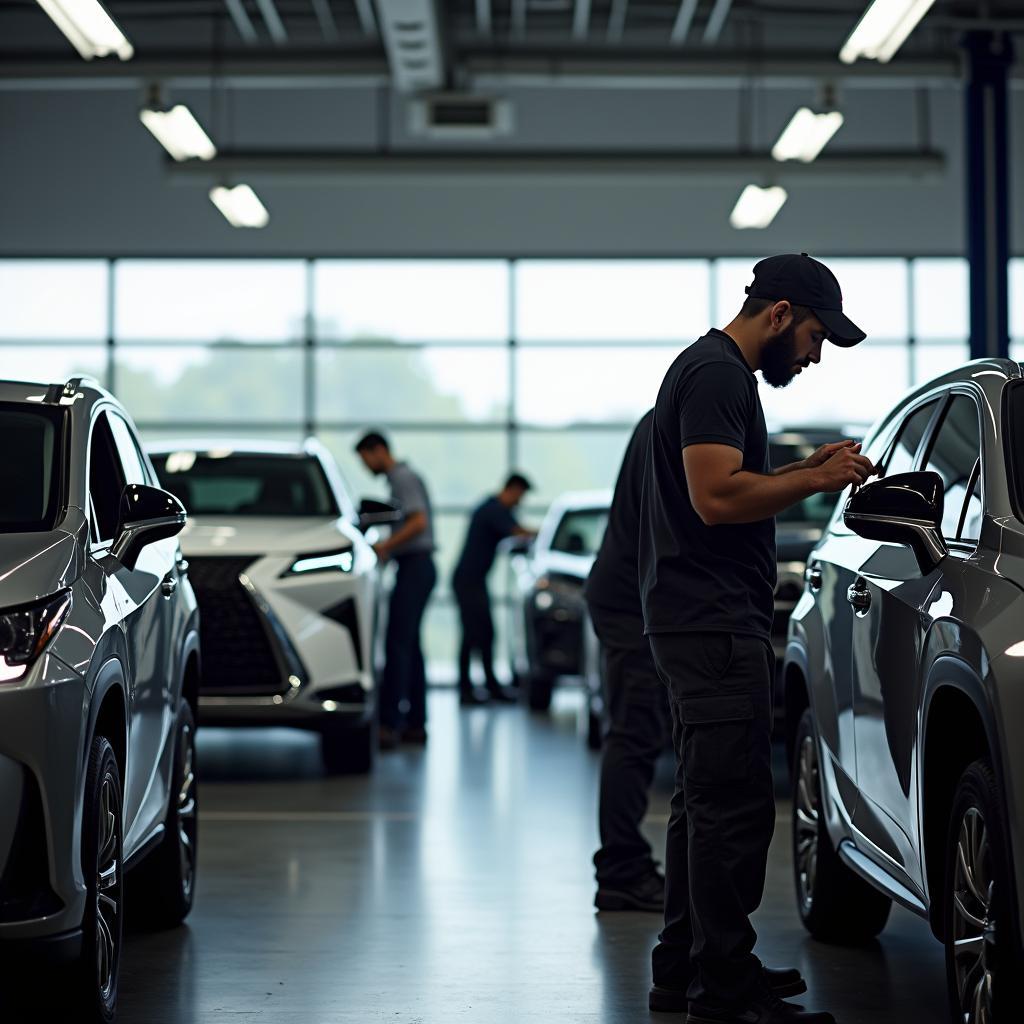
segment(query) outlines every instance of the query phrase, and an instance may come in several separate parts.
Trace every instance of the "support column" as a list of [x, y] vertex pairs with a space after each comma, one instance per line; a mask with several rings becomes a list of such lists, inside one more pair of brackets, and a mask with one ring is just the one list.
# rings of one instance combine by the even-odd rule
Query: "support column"
[[1010, 223], [1010, 198], [1008, 98], [1008, 73], [1013, 61], [1013, 48], [1008, 36], [988, 31], [967, 33], [963, 42], [966, 58], [965, 127], [965, 161], [967, 228], [970, 293], [970, 349], [972, 358], [1007, 357], [1009, 346], [1009, 314], [1008, 271]]

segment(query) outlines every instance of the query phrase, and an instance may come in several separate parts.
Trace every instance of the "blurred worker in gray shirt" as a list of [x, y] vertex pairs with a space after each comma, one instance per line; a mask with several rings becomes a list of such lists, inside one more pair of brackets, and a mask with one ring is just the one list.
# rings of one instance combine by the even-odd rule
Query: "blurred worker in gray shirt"
[[397, 565], [397, 577], [390, 596], [385, 646], [386, 661], [379, 692], [380, 749], [394, 749], [400, 740], [421, 744], [426, 742], [426, 676], [421, 644], [421, 625], [426, 606], [437, 579], [433, 555], [435, 549], [431, 503], [424, 481], [408, 464], [395, 460], [385, 436], [372, 431], [361, 438], [355, 448], [370, 473], [387, 476], [391, 491], [391, 499], [400, 509], [402, 518], [387, 540], [378, 542], [374, 547], [382, 563], [393, 557]]

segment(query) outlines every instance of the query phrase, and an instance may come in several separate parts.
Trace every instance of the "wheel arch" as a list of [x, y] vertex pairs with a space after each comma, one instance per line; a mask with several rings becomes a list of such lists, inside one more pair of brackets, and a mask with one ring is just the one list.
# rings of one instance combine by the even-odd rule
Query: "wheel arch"
[[120, 661], [112, 657], [103, 663], [96, 676], [90, 707], [89, 738], [83, 755], [88, 758], [93, 738], [98, 735], [104, 736], [112, 746], [121, 778], [122, 789], [126, 783], [128, 740], [128, 704], [126, 694], [124, 669]]
[[808, 678], [806, 655], [800, 645], [791, 643], [787, 650], [783, 668], [783, 696], [785, 712], [784, 734], [789, 772], [792, 773], [795, 753], [795, 742], [800, 720], [805, 709], [811, 706], [811, 696]]
[[937, 659], [928, 673], [922, 702], [921, 787], [922, 850], [929, 900], [929, 921], [936, 938], [944, 940], [946, 926], [943, 901], [935, 896], [943, 890], [946, 868], [946, 845], [950, 812], [957, 783], [967, 766], [979, 758], [986, 758], [993, 767], [1005, 813], [1006, 805], [995, 718], [984, 686], [972, 667], [961, 659], [947, 656]]

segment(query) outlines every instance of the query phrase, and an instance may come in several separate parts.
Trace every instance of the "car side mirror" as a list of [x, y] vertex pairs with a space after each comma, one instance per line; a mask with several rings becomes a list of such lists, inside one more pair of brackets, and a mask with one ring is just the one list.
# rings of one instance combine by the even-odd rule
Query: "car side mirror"
[[133, 571], [143, 549], [150, 544], [178, 535], [187, 521], [186, 509], [173, 494], [158, 488], [135, 484], [125, 486], [121, 496], [118, 526], [110, 553], [126, 568]]
[[911, 546], [923, 575], [930, 573], [949, 553], [941, 531], [944, 502], [944, 486], [940, 476], [932, 471], [899, 474], [865, 485], [851, 496], [844, 509], [844, 522], [853, 532], [868, 539]]
[[401, 520], [402, 514], [399, 508], [392, 503], [375, 499], [363, 499], [360, 504], [359, 511], [359, 529], [364, 532], [375, 526], [395, 524]]

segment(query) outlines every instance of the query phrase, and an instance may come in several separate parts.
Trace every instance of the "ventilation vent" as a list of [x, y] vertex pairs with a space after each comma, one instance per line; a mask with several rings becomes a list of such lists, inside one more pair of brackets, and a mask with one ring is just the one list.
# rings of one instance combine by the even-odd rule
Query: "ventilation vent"
[[512, 130], [512, 106], [508, 100], [456, 94], [439, 94], [412, 101], [409, 110], [409, 126], [411, 134], [434, 139], [469, 140], [486, 140], [510, 134]]

